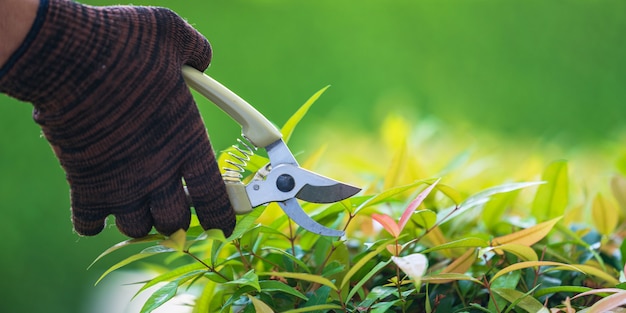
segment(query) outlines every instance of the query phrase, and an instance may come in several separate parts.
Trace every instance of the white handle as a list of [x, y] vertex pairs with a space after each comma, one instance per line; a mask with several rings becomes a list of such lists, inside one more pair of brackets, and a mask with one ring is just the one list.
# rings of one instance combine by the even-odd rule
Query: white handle
[[281, 138], [282, 134], [275, 126], [253, 107], [244, 100], [217, 81], [192, 67], [184, 65], [182, 69], [183, 76], [187, 84], [218, 106], [242, 126], [242, 135], [247, 138], [251, 143], [260, 148], [263, 148]]

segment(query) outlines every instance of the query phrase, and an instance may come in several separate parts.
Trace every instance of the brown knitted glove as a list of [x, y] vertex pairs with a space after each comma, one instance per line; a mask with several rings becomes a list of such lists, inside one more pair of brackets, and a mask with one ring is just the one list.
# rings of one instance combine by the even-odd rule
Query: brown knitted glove
[[125, 6], [109, 7], [94, 7], [63, 0], [42, 0], [36, 21], [23, 44], [0, 70], [0, 91], [34, 105], [33, 117], [41, 127], [66, 173], [71, 191], [72, 219], [76, 232], [83, 235], [96, 235], [103, 229], [106, 216], [115, 215], [117, 228], [130, 237], [143, 237], [154, 227], [163, 234], [170, 234], [181, 228], [188, 229], [191, 215], [181, 178], [186, 182], [200, 223], [205, 229], [220, 228], [228, 236], [235, 226], [235, 215], [227, 196], [204, 125], [193, 99], [181, 75], [181, 65], [188, 64], [202, 71], [207, 68], [211, 57], [211, 49], [206, 39], [172, 11], [162, 8]]

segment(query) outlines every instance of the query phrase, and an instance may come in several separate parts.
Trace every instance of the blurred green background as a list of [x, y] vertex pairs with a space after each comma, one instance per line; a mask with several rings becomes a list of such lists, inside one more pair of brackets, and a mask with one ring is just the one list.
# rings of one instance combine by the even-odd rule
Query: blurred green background
[[[300, 130], [312, 133], [322, 120], [337, 126], [366, 132], [377, 128], [386, 111], [394, 111], [416, 117], [435, 117], [450, 126], [506, 133], [512, 139], [531, 136], [566, 146], [587, 145], [612, 139], [626, 124], [626, 1], [552, 1], [538, 0], [516, 1], [475, 0], [435, 1], [318, 1], [267, 0], [189, 1], [136, 1], [132, 3], [171, 7], [208, 37], [214, 48], [214, 58], [208, 73], [249, 101], [280, 126], [312, 93], [329, 84], [333, 85], [310, 111]], [[95, 238], [80, 238], [72, 232], [69, 217], [69, 191], [63, 173], [37, 126], [32, 122], [30, 106], [0, 95], [0, 190], [2, 254], [0, 258], [0, 294], [0, 312], [90, 312], [83, 302], [98, 275], [118, 257], [106, 260], [87, 272], [86, 267], [104, 248], [124, 239], [113, 227]], [[238, 126], [206, 101], [199, 101], [214, 146], [219, 150], [231, 145], [239, 133]], [[112, 1], [82, 1], [94, 5], [120, 3]]]

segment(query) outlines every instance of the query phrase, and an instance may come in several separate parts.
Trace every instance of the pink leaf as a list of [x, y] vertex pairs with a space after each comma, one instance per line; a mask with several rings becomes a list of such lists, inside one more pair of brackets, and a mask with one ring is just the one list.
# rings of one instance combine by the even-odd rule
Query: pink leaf
[[400, 219], [399, 224], [399, 234], [403, 230], [411, 216], [414, 212], [428, 195], [429, 195], [432, 190], [440, 180], [439, 179], [433, 183], [419, 194], [409, 205], [404, 212]]
[[626, 291], [622, 291], [614, 294], [610, 296], [604, 298], [598, 301], [592, 306], [588, 309], [590, 313], [594, 313], [609, 312], [626, 304]]
[[385, 230], [387, 230], [390, 234], [396, 238], [399, 236], [400, 232], [400, 228], [398, 225], [390, 216], [381, 214], [372, 214], [372, 218], [383, 226]]

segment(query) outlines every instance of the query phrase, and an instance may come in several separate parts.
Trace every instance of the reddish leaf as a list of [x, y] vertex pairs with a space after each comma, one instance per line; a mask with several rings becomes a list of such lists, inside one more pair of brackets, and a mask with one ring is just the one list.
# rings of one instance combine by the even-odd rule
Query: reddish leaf
[[407, 223], [413, 213], [430, 193], [440, 180], [439, 179], [433, 183], [419, 194], [409, 205], [404, 212], [400, 219], [399, 224], [399, 234], [403, 230]]
[[400, 228], [399, 226], [390, 216], [382, 214], [372, 214], [372, 218], [383, 226], [385, 230], [387, 230], [390, 234], [396, 238], [399, 237], [400, 233]]

